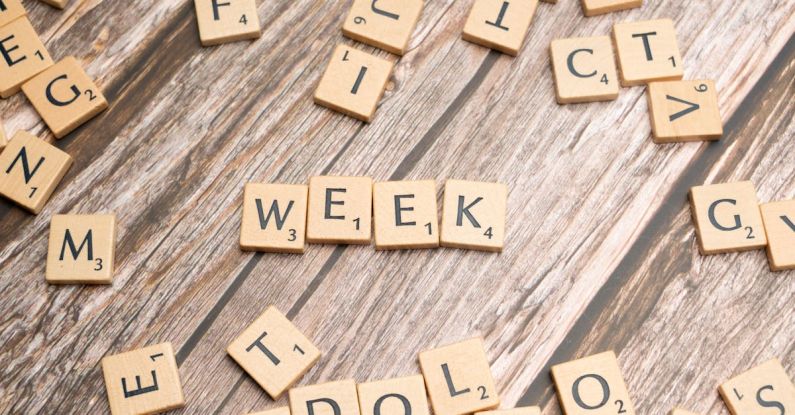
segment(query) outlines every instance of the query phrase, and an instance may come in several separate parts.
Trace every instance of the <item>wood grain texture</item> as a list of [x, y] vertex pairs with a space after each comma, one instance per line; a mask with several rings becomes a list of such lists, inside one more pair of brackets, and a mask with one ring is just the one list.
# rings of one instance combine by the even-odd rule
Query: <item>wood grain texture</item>
[[[340, 29], [351, 2], [307, 0], [257, 2], [264, 31], [259, 41], [201, 48], [192, 2], [141, 0], [120, 6], [116, 1], [84, 0], [61, 11], [26, 0], [29, 17], [54, 58], [75, 55], [112, 104], [109, 109], [58, 143], [76, 162], [42, 213], [33, 217], [4, 201], [0, 203], [0, 345], [0, 413], [108, 413], [99, 360], [104, 356], [166, 341], [174, 343], [187, 406], [175, 414], [240, 414], [286, 405], [286, 397], [274, 403], [223, 351], [270, 303], [279, 307], [324, 353], [300, 385], [352, 378], [363, 382], [418, 373], [417, 352], [482, 334], [503, 407], [540, 404], [545, 413], [559, 413], [548, 371], [550, 365], [614, 348], [638, 413], [666, 413], [677, 404], [701, 413], [727, 413], [715, 389], [720, 382], [774, 356], [795, 376], [794, 272], [770, 273], [763, 251], [705, 257], [698, 254], [686, 196], [691, 185], [752, 179], [762, 202], [795, 197], [795, 39], [795, 0], [752, 2], [711, 0], [695, 3], [663, 0], [629, 11], [584, 19], [579, 2], [541, 3], [523, 49], [515, 59], [460, 40], [471, 0], [428, 1], [406, 55], [400, 59], [373, 123], [369, 126], [312, 104], [312, 94], [336, 44], [344, 42]], [[243, 187], [248, 181], [305, 184], [311, 175], [370, 175], [376, 180], [457, 178], [509, 184], [508, 227], [504, 253], [494, 254], [448, 249], [380, 253], [369, 247], [311, 245], [303, 256], [241, 252], [238, 242]], [[654, 146], [642, 87], [621, 90], [616, 102], [557, 106], [547, 50], [553, 38], [608, 35], [614, 22], [671, 17], [677, 28], [687, 79], [715, 79], [727, 131], [720, 142]], [[55, 213], [89, 213], [116, 212], [118, 222], [117, 269], [112, 287], [48, 287], [44, 281], [48, 220]], [[7, 133], [22, 129], [53, 139], [25, 99], [18, 95], [0, 104]], [[394, 61], [390, 54], [357, 44], [360, 49]]]

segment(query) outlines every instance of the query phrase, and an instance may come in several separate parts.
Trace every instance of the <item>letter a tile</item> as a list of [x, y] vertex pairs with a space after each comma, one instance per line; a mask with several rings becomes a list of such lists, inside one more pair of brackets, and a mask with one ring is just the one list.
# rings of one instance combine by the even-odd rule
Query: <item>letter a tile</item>
[[553, 366], [551, 370], [558, 397], [564, 413], [568, 415], [605, 415], [622, 414], [631, 415], [635, 414], [625, 383], [621, 374], [616, 356], [610, 351], [577, 360]]
[[356, 384], [353, 380], [344, 380], [334, 382], [291, 389], [289, 392], [290, 407], [292, 415], [360, 415]]
[[112, 415], [149, 415], [183, 407], [185, 403], [174, 353], [172, 346], [169, 342], [103, 358], [101, 363]]
[[419, 361], [433, 409], [436, 415], [463, 415], [485, 410], [497, 408], [500, 402], [484, 349], [482, 338], [476, 338], [431, 350], [419, 353]]
[[27, 17], [22, 17], [0, 28], [0, 53], [4, 56], [0, 61], [0, 94], [1, 98], [7, 98], [18, 92], [23, 83], [52, 65], [53, 61]]
[[616, 47], [622, 80], [622, 85], [626, 87], [640, 85], [653, 81], [680, 80], [683, 76], [683, 66], [677, 40], [676, 32], [673, 21], [668, 19], [632, 22], [616, 24], [613, 31], [613, 40]]
[[717, 184], [694, 187], [690, 190], [691, 211], [694, 219], [700, 250], [703, 255], [758, 249], [765, 247], [767, 242], [755, 189], [751, 182], [746, 181], [734, 183]]
[[316, 90], [314, 98], [315, 103], [363, 121], [370, 122], [374, 116], [378, 103], [383, 95], [394, 66], [393, 62], [365, 53], [344, 45], [339, 45], [333, 54], [330, 62]]
[[464, 40], [497, 50], [512, 56], [516, 56], [523, 44], [538, 4], [538, 0], [475, 0], [464, 28], [463, 35]]
[[361, 415], [430, 415], [423, 375], [415, 375], [406, 377], [363, 383], [358, 384], [358, 392]]
[[46, 281], [52, 284], [108, 284], [112, 283], [114, 267], [115, 251], [116, 223], [114, 215], [54, 215], [51, 221], [46, 272]]
[[642, 5], [642, 0], [582, 0], [582, 4], [585, 16], [594, 16], [617, 11], [641, 7]]
[[779, 271], [795, 269], [795, 200], [789, 200], [764, 204], [760, 206], [761, 213], [763, 220], [768, 242], [767, 250], [770, 267], [772, 271]]
[[619, 89], [619, 84], [610, 37], [602, 37], [557, 39], [551, 43], [550, 50], [556, 89], [557, 102], [563, 104], [613, 100], [618, 97]]
[[285, 407], [281, 407], [269, 410], [262, 411], [254, 413], [250, 413], [249, 415], [291, 415], [290, 410], [288, 406], [283, 406]]
[[194, 0], [202, 46], [210, 46], [242, 40], [259, 38], [262, 33], [255, 0]]
[[303, 253], [305, 246], [305, 235], [307, 208], [308, 186], [302, 185], [262, 184], [250, 183], [245, 186], [244, 194], [243, 215], [241, 226], [240, 244], [242, 249], [263, 252], [292, 253]]
[[439, 246], [438, 216], [436, 197], [436, 185], [434, 181], [404, 181], [382, 182], [376, 183], [373, 190], [374, 210], [375, 245], [377, 250], [415, 248], [433, 248]]
[[423, 0], [354, 0], [351, 10], [343, 26], [343, 34], [350, 38], [398, 55], [404, 54], [423, 7]]
[[795, 411], [795, 386], [777, 358], [773, 359], [742, 374], [722, 384], [719, 389], [720, 394], [733, 415], [786, 414]]
[[4, 26], [9, 23], [27, 14], [20, 0], [0, 0], [0, 27]]
[[282, 314], [275, 307], [271, 306], [235, 340], [227, 347], [227, 352], [272, 398], [277, 399], [315, 364], [320, 357], [320, 351]]
[[477, 412], [475, 415], [541, 415], [540, 407], [534, 406], [532, 407], [519, 407], [511, 409], [494, 410], [490, 411]]
[[57, 138], [62, 138], [107, 108], [108, 104], [101, 91], [88, 76], [74, 57], [67, 57], [33, 78], [22, 86], [23, 91]]
[[6, 197], [35, 214], [40, 212], [71, 165], [73, 159], [64, 152], [44, 141], [23, 131], [19, 131], [7, 145], [6, 149], [0, 154], [0, 194]]
[[723, 127], [718, 105], [718, 98], [714, 82], [709, 80], [691, 81], [652, 82], [648, 84], [648, 102], [650, 111], [654, 141], [658, 143], [665, 143], [683, 141], [716, 140], [723, 135]]
[[498, 252], [502, 251], [504, 245], [507, 190], [505, 185], [497, 183], [488, 183], [448, 180], [445, 187], [441, 229], [441, 245], [447, 247]]
[[309, 178], [309, 204], [307, 222], [307, 242], [312, 243], [358, 244], [370, 244], [372, 231], [372, 194], [373, 186], [372, 179], [368, 177], [339, 177], [324, 176]]

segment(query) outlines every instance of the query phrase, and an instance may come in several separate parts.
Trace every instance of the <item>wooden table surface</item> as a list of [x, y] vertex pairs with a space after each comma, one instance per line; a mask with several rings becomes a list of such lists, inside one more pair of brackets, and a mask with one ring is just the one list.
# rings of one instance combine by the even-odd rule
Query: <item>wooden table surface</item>
[[[176, 414], [241, 414], [286, 404], [286, 397], [275, 403], [225, 354], [225, 347], [271, 303], [285, 312], [325, 353], [299, 385], [349, 378], [364, 381], [418, 373], [417, 352], [473, 336], [483, 336], [503, 406], [539, 404], [547, 414], [560, 413], [548, 372], [551, 365], [609, 349], [616, 351], [638, 414], [663, 414], [678, 405], [707, 414], [727, 413], [715, 387], [724, 380], [770, 358], [779, 357], [791, 377], [795, 375], [795, 272], [770, 273], [764, 251], [700, 257], [686, 196], [691, 185], [752, 179], [762, 202], [795, 198], [795, 0], [648, 0], [644, 8], [585, 19], [577, 0], [541, 3], [523, 50], [516, 59], [463, 41], [460, 34], [473, 0], [428, 0], [408, 53], [399, 62], [373, 123], [367, 125], [312, 104], [312, 94], [336, 44], [344, 41], [340, 29], [351, 1], [258, 0], [263, 32], [261, 40], [201, 48], [192, 0], [76, 0], [63, 12], [25, 0], [31, 19], [55, 59], [75, 54], [105, 91], [111, 109], [56, 144], [75, 158], [75, 163], [42, 213], [35, 217], [0, 201], [0, 412], [11, 414], [101, 414], [109, 412], [99, 361], [103, 356], [166, 341], [174, 344], [188, 406]], [[450, 249], [384, 252], [365, 246], [309, 246], [301, 256], [245, 253], [238, 247], [243, 185], [248, 182], [306, 183], [311, 175], [370, 175], [377, 180], [436, 179], [441, 193], [445, 178], [505, 182], [509, 187], [507, 244], [502, 255]], [[614, 22], [672, 17], [676, 25], [687, 79], [715, 79], [727, 134], [720, 142], [656, 145], [652, 141], [644, 87], [622, 89], [618, 101], [558, 107], [555, 101], [547, 48], [553, 38], [608, 35]], [[52, 214], [114, 212], [118, 218], [117, 269], [112, 287], [48, 286], [44, 281], [48, 229]], [[9, 133], [22, 128], [52, 141], [52, 136], [23, 96], [0, 102], [0, 113]], [[395, 60], [389, 54], [358, 44], [358, 48]]]

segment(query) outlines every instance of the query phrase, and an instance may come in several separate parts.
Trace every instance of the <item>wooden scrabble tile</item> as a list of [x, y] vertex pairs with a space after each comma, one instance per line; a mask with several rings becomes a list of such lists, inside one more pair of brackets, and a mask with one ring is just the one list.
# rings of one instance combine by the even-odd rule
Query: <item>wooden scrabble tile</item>
[[703, 255], [758, 249], [765, 247], [767, 242], [755, 189], [751, 181], [733, 183], [717, 184], [694, 187], [690, 190], [691, 211], [694, 219], [700, 250]]
[[360, 415], [359, 408], [356, 384], [353, 380], [343, 380], [339, 381], [291, 389], [289, 392], [290, 410], [292, 415]]
[[307, 219], [307, 241], [311, 243], [367, 244], [371, 241], [372, 217], [372, 195], [373, 183], [370, 177], [341, 177], [323, 176], [310, 178], [309, 185], [309, 205]]
[[447, 247], [500, 252], [504, 245], [507, 196], [507, 186], [497, 183], [488, 183], [453, 180], [448, 180], [445, 186], [441, 230], [441, 245]]
[[68, 3], [70, 1], [68, 0], [40, 0], [43, 2], [59, 9], [64, 9]]
[[463, 415], [499, 407], [500, 400], [493, 379], [485, 352], [482, 338], [475, 338], [419, 353], [419, 361], [433, 409], [436, 415]]
[[4, 26], [0, 27], [0, 53], [5, 58], [0, 60], [0, 94], [1, 98], [7, 98], [17, 93], [24, 82], [51, 66], [53, 62], [50, 56], [28, 19], [21, 17]]
[[0, 153], [4, 149], [7, 143], [7, 139], [3, 125], [0, 122]]
[[164, 343], [144, 348], [103, 358], [101, 363], [112, 415], [145, 415], [159, 413], [174, 409], [183, 407], [185, 403], [172, 344]]
[[677, 408], [674, 408], [670, 413], [670, 415], [700, 415], [695, 413]]
[[777, 358], [773, 359], [737, 376], [722, 384], [719, 388], [720, 394], [733, 415], [756, 415], [765, 413], [780, 414], [789, 413], [795, 411], [795, 386]]
[[46, 266], [46, 281], [52, 284], [108, 284], [112, 283], [114, 268], [116, 232], [116, 224], [115, 215], [54, 215], [51, 220], [48, 255]]
[[538, 0], [475, 0], [464, 28], [463, 35], [464, 40], [488, 47], [513, 56], [517, 55], [523, 44], [538, 4]]
[[215, 0], [194, 0], [199, 28], [201, 42], [203, 46], [210, 46], [242, 40], [259, 38], [262, 33], [255, 0], [226, 0], [222, 2]]
[[373, 191], [375, 249], [431, 248], [439, 246], [438, 214], [436, 198], [436, 185], [434, 181], [399, 181], [375, 183]]
[[243, 216], [241, 224], [240, 243], [242, 249], [262, 252], [303, 253], [305, 245], [308, 187], [304, 185], [294, 185], [248, 183], [245, 187], [244, 193]]
[[609, 351], [584, 358], [553, 366], [551, 370], [558, 397], [564, 413], [568, 415], [588, 414], [593, 415], [621, 414], [634, 415], [635, 411], [619, 368], [617, 358], [613, 352]]
[[488, 411], [476, 412], [475, 415], [541, 415], [540, 407], [534, 406], [532, 407], [519, 407], [511, 409], [493, 410]]
[[617, 11], [641, 7], [643, 0], [582, 0], [582, 5], [585, 16], [594, 16]]
[[351, 10], [343, 25], [343, 34], [350, 38], [398, 55], [403, 55], [407, 48], [410, 38], [422, 11], [424, 4], [424, 0], [354, 0]]
[[0, 27], [4, 26], [9, 23], [27, 14], [25, 9], [20, 0], [0, 0]]
[[718, 104], [718, 99], [715, 84], [710, 80], [697, 80], [695, 81], [673, 81], [648, 83], [647, 94], [654, 140], [657, 144], [682, 141], [717, 140], [723, 135], [723, 126]]
[[67, 57], [34, 77], [22, 86], [23, 91], [47, 125], [53, 132], [56, 138], [62, 138], [107, 108], [108, 104], [102, 92], [88, 76], [74, 57]]
[[555, 81], [557, 102], [563, 104], [613, 100], [618, 97], [619, 89], [619, 83], [611, 41], [608, 36], [601, 37], [560, 39], [553, 40], [550, 47], [551, 60]]
[[52, 145], [24, 131], [18, 131], [8, 143], [5, 150], [0, 155], [0, 194], [6, 197], [35, 214], [40, 212], [71, 165], [73, 160], [69, 155]]
[[274, 307], [270, 305], [262, 315], [258, 318], [236, 339], [227, 347], [227, 352], [272, 398], [277, 399], [315, 364], [320, 357], [321, 353], [289, 320]]
[[617, 52], [621, 75], [622, 86], [631, 86], [640, 85], [652, 81], [678, 80], [683, 78], [683, 66], [677, 40], [676, 32], [673, 21], [666, 19], [659, 20], [619, 23], [614, 26], [613, 35], [613, 40]]
[[378, 103], [383, 95], [394, 65], [392, 62], [357, 50], [345, 45], [339, 45], [333, 54], [330, 62], [315, 92], [314, 101], [318, 104], [366, 122], [370, 122], [374, 116]]
[[423, 375], [410, 376], [385, 380], [357, 384], [360, 410], [360, 415], [430, 415]]
[[250, 413], [249, 415], [291, 415], [290, 410], [288, 406], [285, 406], [273, 409], [254, 413]]
[[768, 243], [767, 248], [768, 257], [771, 270], [778, 271], [795, 269], [795, 200], [790, 200], [764, 204], [760, 206], [761, 213]]

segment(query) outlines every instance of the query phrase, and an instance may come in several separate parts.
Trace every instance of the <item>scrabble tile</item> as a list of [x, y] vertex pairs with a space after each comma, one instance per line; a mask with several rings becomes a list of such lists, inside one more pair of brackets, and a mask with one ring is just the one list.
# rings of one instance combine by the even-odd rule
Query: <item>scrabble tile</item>
[[482, 338], [475, 338], [419, 353], [419, 361], [433, 409], [435, 415], [463, 415], [499, 407], [500, 400], [493, 379], [485, 352]]
[[538, 0], [475, 0], [464, 28], [463, 35], [464, 40], [497, 50], [509, 55], [516, 56], [524, 43], [528, 30], [538, 4]]
[[3, 125], [0, 122], [0, 154], [5, 147], [7, 143], [7, 139]]
[[500, 252], [504, 245], [505, 223], [507, 196], [507, 188], [504, 184], [448, 180], [445, 186], [441, 230], [441, 245], [447, 247]]
[[272, 398], [277, 399], [315, 364], [320, 357], [321, 353], [289, 320], [274, 307], [270, 305], [262, 315], [258, 318], [236, 339], [227, 347], [227, 352]]
[[585, 16], [594, 16], [627, 9], [642, 7], [642, 0], [582, 0], [582, 5]]
[[183, 407], [185, 403], [172, 344], [164, 343], [144, 348], [103, 358], [101, 363], [112, 415], [145, 415], [159, 413], [174, 409]]
[[314, 101], [318, 104], [366, 122], [370, 122], [374, 116], [378, 103], [383, 95], [394, 65], [390, 61], [365, 53], [344, 45], [339, 45], [333, 54], [330, 62], [315, 92]]
[[214, 0], [194, 0], [198, 23], [201, 42], [203, 46], [212, 46], [236, 41], [259, 38], [262, 33], [255, 0], [226, 0], [222, 2]]
[[678, 408], [674, 408], [670, 413], [670, 415], [700, 415], [689, 411], [680, 409]]
[[410, 376], [385, 380], [357, 384], [360, 409], [361, 415], [430, 415], [423, 375]]
[[40, 212], [71, 165], [73, 160], [69, 155], [52, 145], [24, 131], [19, 131], [8, 143], [5, 150], [0, 155], [0, 194], [11, 200], [35, 214]]
[[673, 81], [648, 83], [647, 94], [654, 139], [656, 143], [705, 140], [717, 140], [723, 135], [723, 128], [716, 89], [714, 82], [710, 80], [698, 80], [694, 81]]
[[359, 415], [359, 408], [356, 384], [353, 380], [343, 380], [339, 381], [291, 389], [289, 392], [290, 410], [292, 415]]
[[343, 34], [350, 38], [398, 55], [403, 55], [407, 48], [410, 38], [422, 11], [424, 4], [424, 0], [354, 0], [349, 14], [343, 25]]
[[733, 415], [783, 414], [795, 411], [795, 386], [777, 358], [773, 359], [737, 376], [722, 384], [719, 388], [720, 394]]
[[4, 26], [9, 23], [27, 14], [25, 9], [20, 0], [0, 0], [0, 27]]
[[372, 217], [372, 195], [373, 183], [370, 177], [339, 177], [323, 176], [310, 178], [309, 185], [309, 204], [307, 220], [307, 241], [311, 243], [367, 244], [371, 241]]
[[248, 414], [251, 415], [291, 415], [290, 410], [288, 406], [284, 406], [282, 407], [281, 407], [269, 410], [252, 413]]
[[70, 0], [41, 0], [41, 1], [54, 7], [59, 9], [63, 9], [65, 8], [69, 1]]
[[436, 185], [434, 181], [399, 181], [375, 183], [373, 191], [375, 249], [431, 248], [439, 246], [438, 213], [436, 197]]
[[603, 415], [619, 413], [629, 415], [636, 414], [618, 365], [617, 358], [613, 352], [609, 351], [573, 361], [553, 366], [551, 370], [558, 397], [564, 413], [571, 415], [587, 414], [594, 415]]
[[102, 92], [88, 76], [74, 57], [67, 57], [29, 80], [22, 87], [24, 93], [52, 131], [56, 138], [62, 138], [107, 108], [108, 104]]
[[49, 54], [28, 19], [23, 16], [0, 28], [0, 53], [5, 58], [0, 60], [0, 94], [1, 98], [7, 98], [18, 92], [22, 84], [34, 76], [51, 66], [53, 62]]
[[244, 194], [243, 215], [241, 225], [240, 244], [242, 249], [263, 252], [294, 253], [303, 253], [305, 244], [308, 186], [304, 185], [294, 185], [250, 183], [245, 186]]
[[478, 412], [474, 415], [541, 415], [540, 407], [534, 406], [532, 407], [519, 407], [511, 409], [494, 410]]
[[795, 200], [789, 200], [763, 204], [760, 208], [767, 239], [768, 243], [767, 248], [768, 257], [771, 270], [778, 271], [795, 269]]
[[666, 19], [659, 20], [619, 23], [614, 26], [613, 35], [613, 41], [617, 52], [621, 75], [622, 86], [630, 86], [641, 85], [651, 81], [680, 80], [683, 76], [683, 65], [677, 41], [676, 32], [673, 21]]
[[691, 211], [694, 219], [700, 250], [703, 255], [758, 249], [765, 247], [767, 242], [755, 189], [751, 182], [743, 182], [707, 185], [690, 188]]
[[116, 224], [115, 215], [54, 215], [51, 219], [48, 254], [46, 268], [46, 279], [49, 284], [108, 284], [112, 283], [114, 268], [116, 232]]
[[557, 103], [563, 104], [613, 100], [618, 97], [619, 85], [611, 41], [608, 36], [601, 37], [558, 39], [551, 42], [550, 51], [556, 90]]

